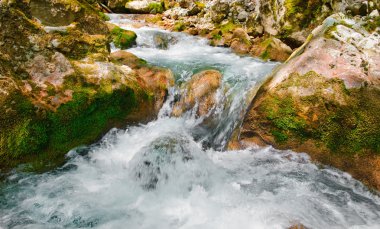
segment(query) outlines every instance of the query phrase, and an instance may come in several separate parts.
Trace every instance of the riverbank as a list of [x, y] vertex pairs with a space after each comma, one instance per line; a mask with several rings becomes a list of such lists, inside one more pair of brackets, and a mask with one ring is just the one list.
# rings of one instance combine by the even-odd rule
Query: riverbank
[[[249, 104], [246, 100], [248, 89], [260, 84], [277, 64], [270, 62], [264, 62], [254, 58], [235, 55], [230, 49], [209, 46], [207, 40], [180, 33], [173, 33], [155, 28], [130, 28], [137, 34], [136, 47], [127, 50], [154, 65], [170, 68], [175, 76], [176, 86], [169, 91], [167, 100], [156, 119], [146, 124], [131, 125], [126, 129], [114, 129], [99, 142], [84, 149], [72, 150], [67, 156], [66, 165], [41, 174], [13, 172], [0, 186], [0, 226], [5, 227], [58, 227], [77, 228], [81, 227], [112, 228], [126, 227], [135, 228], [161, 227], [166, 228], [221, 228], [225, 227], [286, 228], [302, 224], [307, 228], [350, 227], [377, 227], [380, 214], [380, 199], [348, 174], [332, 168], [322, 168], [312, 163], [307, 155], [277, 150], [270, 147], [253, 147], [248, 149], [227, 151], [214, 149], [225, 148], [232, 130], [237, 126]], [[197, 116], [199, 110], [196, 106], [177, 117], [172, 116], [174, 101], [179, 101], [201, 76], [193, 78], [194, 74], [212, 69], [223, 73], [216, 95], [216, 104], [209, 115]], [[154, 42], [156, 36], [171, 38], [167, 48], [163, 49]], [[119, 26], [125, 22], [121, 20]]]

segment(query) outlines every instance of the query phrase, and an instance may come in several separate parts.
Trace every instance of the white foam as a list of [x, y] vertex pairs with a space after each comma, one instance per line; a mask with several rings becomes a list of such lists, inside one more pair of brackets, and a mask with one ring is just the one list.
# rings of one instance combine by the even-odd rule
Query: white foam
[[[276, 64], [261, 62], [252, 58], [235, 56], [228, 49], [208, 47], [204, 40], [180, 34], [169, 34], [179, 40], [166, 50], [155, 49], [148, 41], [157, 30], [146, 28], [136, 30], [140, 39], [138, 47], [129, 50], [150, 62], [172, 68], [176, 74], [178, 84], [187, 80], [196, 71], [209, 67], [219, 69], [224, 73], [223, 86], [226, 95], [221, 97], [229, 102], [219, 108], [221, 115], [216, 117], [217, 125], [211, 130], [199, 130], [199, 120], [193, 116], [185, 116], [178, 118], [168, 117], [171, 102], [166, 103], [157, 120], [144, 125], [132, 126], [125, 130], [113, 130], [98, 144], [93, 146], [87, 155], [78, 150], [70, 151], [66, 165], [51, 172], [38, 175], [28, 174], [13, 174], [0, 189], [0, 227], [11, 228], [71, 228], [86, 227], [109, 228], [229, 228], [285, 228], [299, 222], [310, 228], [377, 228], [380, 224], [380, 199], [366, 190], [363, 185], [346, 174], [337, 170], [326, 168], [322, 169], [310, 162], [307, 154], [298, 154], [288, 151], [279, 151], [269, 147], [260, 147], [239, 151], [219, 151], [203, 147], [204, 141], [223, 147], [231, 130], [239, 121], [241, 113], [246, 108], [245, 97], [248, 89], [259, 83]], [[171, 97], [177, 92], [177, 88], [171, 88]]]

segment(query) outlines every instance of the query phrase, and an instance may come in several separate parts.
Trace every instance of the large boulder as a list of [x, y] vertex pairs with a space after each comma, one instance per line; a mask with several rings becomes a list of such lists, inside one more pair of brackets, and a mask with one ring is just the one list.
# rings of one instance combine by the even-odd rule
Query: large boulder
[[111, 54], [110, 57], [113, 62], [116, 63], [128, 66], [133, 69], [134, 75], [140, 87], [151, 93], [150, 96], [152, 99], [153, 104], [153, 109], [148, 109], [146, 110], [151, 117], [155, 115], [159, 110], [162, 106], [166, 98], [168, 88], [174, 85], [174, 76], [172, 72], [168, 69], [154, 66], [147, 64], [147, 62], [126, 51], [118, 51]]
[[[144, 121], [154, 117], [163, 103], [169, 86], [173, 83], [172, 73], [168, 70], [152, 66], [130, 54], [125, 54], [131, 58], [121, 58], [114, 60], [114, 55], [109, 58], [109, 31], [104, 22], [96, 23], [88, 18], [98, 18], [96, 11], [84, 10], [82, 16], [64, 24], [71, 23], [66, 26], [46, 26], [50, 19], [44, 24], [34, 18], [28, 4], [17, 1], [18, 4], [0, 4], [0, 26], [2, 30], [0, 36], [0, 169], [5, 170], [11, 168], [22, 162], [37, 162], [32, 164], [36, 168], [53, 165], [64, 160], [64, 156], [70, 149], [85, 144], [89, 144], [97, 140], [112, 127], [122, 127], [130, 123]], [[74, 5], [86, 6], [84, 1], [69, 0]], [[54, 8], [56, 0], [47, 6]], [[58, 11], [63, 10], [58, 3]], [[85, 27], [92, 24], [92, 28]], [[69, 1], [59, 0], [63, 3]]]
[[195, 113], [199, 116], [204, 116], [208, 114], [215, 107], [216, 103], [216, 94], [221, 85], [222, 75], [219, 71], [213, 70], [207, 70], [196, 74], [192, 76], [191, 80], [184, 86], [182, 96], [180, 100], [174, 105], [173, 112], [173, 116], [179, 116], [188, 111], [195, 109]]
[[107, 23], [109, 30], [110, 30], [112, 39], [115, 46], [116, 47], [122, 49], [122, 50], [125, 49], [129, 48], [136, 44], [136, 42], [137, 36], [135, 32], [128, 30], [123, 29], [113, 24], [109, 23]]
[[314, 30], [307, 43], [295, 52], [287, 63], [281, 66], [265, 84], [261, 87], [253, 101], [242, 125], [239, 142], [244, 147], [254, 144], [265, 145], [271, 145], [281, 149], [291, 149], [296, 151], [309, 153], [313, 159], [324, 164], [331, 165], [348, 172], [368, 185], [380, 190], [380, 117], [377, 113], [380, 109], [380, 68], [378, 64], [380, 60], [380, 39], [378, 35], [369, 32], [359, 26], [367, 23], [364, 21], [348, 19], [343, 15], [335, 15], [327, 18], [323, 25]]

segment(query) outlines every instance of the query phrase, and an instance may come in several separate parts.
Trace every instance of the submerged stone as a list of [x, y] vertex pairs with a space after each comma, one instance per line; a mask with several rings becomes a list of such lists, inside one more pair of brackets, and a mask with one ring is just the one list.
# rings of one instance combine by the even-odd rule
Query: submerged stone
[[199, 116], [204, 116], [208, 114], [216, 104], [216, 94], [221, 85], [222, 75], [219, 71], [213, 70], [207, 70], [196, 74], [192, 76], [192, 79], [184, 86], [184, 90], [182, 98], [174, 105], [173, 112], [173, 116], [179, 116], [188, 111], [196, 108], [196, 114]]

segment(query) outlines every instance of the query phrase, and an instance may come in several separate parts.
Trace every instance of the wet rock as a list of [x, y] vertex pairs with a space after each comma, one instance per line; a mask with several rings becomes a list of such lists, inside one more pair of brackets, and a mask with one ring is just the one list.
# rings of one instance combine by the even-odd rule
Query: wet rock
[[250, 38], [249, 36], [244, 29], [240, 28], [238, 28], [233, 31], [233, 32], [231, 44], [231, 49], [235, 51], [236, 53], [241, 54], [245, 54], [249, 53], [251, 46]]
[[192, 1], [188, 0], [180, 0], [179, 2], [179, 6], [182, 8], [189, 8], [192, 3]]
[[117, 26], [111, 30], [112, 39], [116, 47], [122, 49], [122, 50], [125, 49], [129, 48], [136, 44], [136, 42], [137, 36], [135, 32], [129, 30], [125, 30]]
[[144, 14], [153, 13], [151, 14], [161, 13], [164, 11], [163, 4], [162, 6], [161, 2], [152, 1], [144, 0], [140, 0], [136, 1], [130, 1], [125, 4], [125, 6], [126, 12], [131, 13]]
[[115, 61], [124, 65], [126, 65], [133, 69], [141, 67], [146, 65], [147, 63], [146, 61], [140, 58], [129, 52], [125, 51], [117, 51], [112, 53], [111, 53], [110, 57], [112, 61]]
[[250, 52], [253, 56], [257, 56], [265, 60], [267, 60], [286, 61], [292, 53], [292, 49], [280, 40], [274, 37], [270, 37], [262, 41], [256, 41], [254, 45], [251, 48]]
[[368, 2], [359, 2], [351, 5], [347, 8], [347, 11], [351, 12], [352, 15], [356, 15], [365, 16], [368, 14]]
[[240, 145], [246, 146], [252, 143], [262, 145], [269, 144], [281, 149], [290, 149], [300, 152], [307, 152], [315, 160], [323, 164], [331, 165], [349, 173], [366, 184], [374, 188], [380, 189], [379, 175], [380, 167], [379, 161], [380, 119], [376, 112], [380, 109], [380, 87], [378, 63], [380, 55], [379, 48], [379, 37], [369, 33], [359, 26], [350, 27], [348, 23], [359, 25], [360, 21], [347, 21], [343, 15], [336, 15], [327, 19], [323, 25], [315, 30], [304, 45], [294, 53], [287, 62], [275, 71], [273, 75], [259, 90], [251, 105], [243, 123], [240, 136]]
[[188, 10], [186, 9], [185, 9], [178, 7], [174, 7], [172, 8], [168, 10], [167, 10], [163, 13], [164, 17], [171, 19], [173, 19], [177, 20], [178, 18], [186, 16], [188, 14]]
[[147, 190], [151, 190], [156, 189], [159, 185], [163, 185], [170, 179], [177, 179], [177, 177], [173, 177], [172, 168], [171, 166], [186, 163], [194, 158], [193, 157], [192, 153], [188, 147], [189, 141], [181, 136], [171, 137], [164, 138], [159, 138], [153, 142], [147, 147], [145, 147], [132, 159], [131, 164], [132, 178], [138, 181], [142, 187]]
[[[119, 51], [112, 53], [110, 57], [113, 62], [129, 66], [134, 72], [134, 74], [141, 88], [145, 89], [151, 93], [153, 97], [154, 111], [157, 113], [163, 104], [167, 95], [168, 88], [174, 85], [174, 76], [172, 72], [168, 69], [152, 66], [148, 64], [143, 60], [130, 53], [123, 51]], [[147, 109], [147, 112], [152, 115], [152, 110]]]
[[169, 45], [172, 44], [176, 43], [176, 39], [169, 34], [168, 33], [164, 33], [160, 32], [161, 33], [156, 33], [153, 38], [154, 44], [156, 48], [163, 49], [168, 49]]
[[129, 0], [108, 0], [108, 6], [113, 12], [120, 13], [125, 13], [126, 11], [125, 6], [128, 1], [129, 3]]
[[129, 1], [131, 2], [127, 2], [125, 6], [126, 11], [130, 13], [149, 13], [150, 11], [149, 6], [149, 2], [147, 1]]
[[199, 116], [204, 116], [209, 113], [216, 104], [216, 94], [221, 85], [222, 74], [215, 70], [208, 70], [195, 74], [189, 82], [185, 85], [183, 90], [182, 97], [174, 106], [173, 111], [173, 116], [179, 116], [185, 112], [193, 109], [197, 105], [195, 113]]
[[289, 227], [288, 229], [309, 229], [302, 224], [298, 223], [296, 224], [295, 224]]
[[[65, 17], [61, 25], [71, 23], [69, 26], [49, 27], [32, 18], [27, 4], [19, 1], [15, 4], [0, 5], [0, 26], [2, 30], [0, 36], [0, 115], [0, 167], [5, 170], [21, 163], [35, 160], [37, 165], [50, 165], [62, 162], [67, 151], [79, 145], [89, 144], [97, 140], [112, 127], [148, 120], [157, 113], [166, 96], [167, 89], [174, 80], [170, 70], [151, 66], [135, 57], [120, 58], [131, 65], [129, 66], [117, 61], [108, 61], [109, 33], [106, 25], [86, 3], [70, 0], [71, 4], [83, 6], [78, 12], [73, 23]], [[57, 11], [63, 10], [57, 0], [46, 4], [51, 8], [57, 7]], [[57, 25], [54, 20], [46, 17], [47, 25], [51, 19], [53, 24]], [[85, 28], [92, 25], [97, 28]]]

